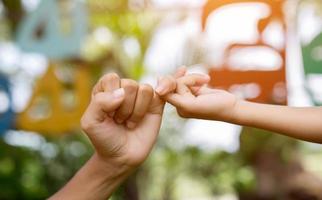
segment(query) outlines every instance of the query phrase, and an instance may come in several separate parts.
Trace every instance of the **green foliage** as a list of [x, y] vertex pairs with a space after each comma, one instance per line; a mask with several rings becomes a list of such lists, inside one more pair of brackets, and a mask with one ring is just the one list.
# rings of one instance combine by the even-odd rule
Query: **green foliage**
[[[82, 166], [92, 153], [89, 149], [89, 145], [86, 139], [82, 136], [78, 134], [74, 134], [57, 139], [58, 138], [51, 138], [43, 139], [38, 149], [33, 149], [8, 145], [2, 140], [0, 140], [0, 199], [43, 199], [54, 193], [73, 176], [76, 171]], [[53, 152], [50, 154], [47, 152]]]

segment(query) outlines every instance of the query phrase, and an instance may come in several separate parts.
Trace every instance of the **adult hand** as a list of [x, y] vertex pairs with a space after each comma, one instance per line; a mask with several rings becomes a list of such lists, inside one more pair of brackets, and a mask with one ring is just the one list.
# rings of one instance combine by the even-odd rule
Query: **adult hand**
[[95, 153], [92, 157], [64, 188], [54, 195], [50, 200], [61, 199], [73, 199], [77, 200], [88, 199], [106, 199], [111, 196], [112, 192], [146, 159], [152, 149], [158, 135], [161, 123], [164, 103], [154, 92], [151, 86], [147, 85], [139, 85], [134, 81], [126, 79], [121, 79], [115, 74], [107, 74], [98, 82], [94, 88], [91, 102], [81, 120], [81, 126], [90, 139], [95, 148]]

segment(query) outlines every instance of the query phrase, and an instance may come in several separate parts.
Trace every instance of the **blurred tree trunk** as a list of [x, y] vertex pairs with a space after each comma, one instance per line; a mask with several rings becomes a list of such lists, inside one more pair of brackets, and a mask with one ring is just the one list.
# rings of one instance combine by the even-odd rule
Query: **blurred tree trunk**
[[256, 176], [256, 186], [253, 191], [239, 191], [240, 200], [280, 200], [284, 193], [284, 186], [289, 178], [302, 171], [300, 162], [296, 160], [297, 150], [297, 141], [289, 138], [265, 131], [253, 128], [244, 128], [240, 137], [241, 143], [240, 153], [245, 165], [248, 165], [252, 167]]
[[124, 186], [124, 200], [139, 200], [139, 194], [137, 182], [137, 173], [135, 173], [125, 182], [123, 186]]
[[21, 0], [1, 0], [3, 4], [5, 10], [5, 14], [7, 18], [10, 22], [12, 32], [15, 33], [21, 20], [25, 13]]

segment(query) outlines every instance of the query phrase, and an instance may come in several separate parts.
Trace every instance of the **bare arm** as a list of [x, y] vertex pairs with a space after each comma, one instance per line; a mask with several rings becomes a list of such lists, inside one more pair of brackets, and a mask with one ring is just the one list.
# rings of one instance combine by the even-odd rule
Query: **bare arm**
[[237, 101], [235, 108], [234, 114], [233, 118], [229, 122], [241, 125], [255, 127], [272, 131], [280, 133], [284, 135], [303, 140], [318, 143], [322, 143], [322, 107], [302, 108], [298, 108], [283, 106], [268, 105], [262, 104], [253, 103], [245, 101]]
[[85, 200], [89, 199], [104, 200], [111, 196], [114, 190], [129, 176], [132, 171], [124, 167], [116, 168], [111, 165], [107, 165], [106, 161], [101, 161], [97, 155], [94, 155], [79, 171], [70, 181], [68, 184], [57, 193], [48, 200], [68, 199], [73, 200]]
[[[240, 125], [254, 127], [273, 131], [291, 137], [303, 140], [322, 144], [322, 107], [302, 108], [298, 108], [283, 106], [268, 105], [253, 103], [237, 99], [236, 96], [224, 90], [212, 89], [202, 85], [207, 83], [207, 76], [204, 76], [204, 80], [200, 82], [202, 75], [185, 75], [174, 80], [170, 78], [160, 78], [158, 85], [162, 90], [155, 89], [165, 100], [177, 108], [179, 115], [186, 118], [192, 118], [212, 120], [223, 121]], [[196, 80], [199, 76], [199, 81]]]
[[94, 87], [91, 101], [81, 120], [81, 124], [82, 128], [89, 138], [95, 149], [95, 153], [92, 157], [64, 188], [54, 195], [51, 200], [69, 199], [74, 200], [103, 200], [109, 198], [115, 189], [139, 166], [144, 162], [150, 153], [156, 141], [159, 131], [161, 123], [164, 103], [154, 92], [152, 87], [148, 85], [140, 85], [134, 81], [126, 79], [120, 79], [117, 74], [106, 74]]

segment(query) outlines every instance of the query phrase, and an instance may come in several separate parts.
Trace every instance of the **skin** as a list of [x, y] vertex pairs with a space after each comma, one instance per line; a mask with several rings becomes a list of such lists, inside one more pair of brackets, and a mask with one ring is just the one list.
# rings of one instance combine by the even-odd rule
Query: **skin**
[[140, 85], [131, 80], [121, 79], [115, 74], [107, 74], [94, 86], [91, 102], [83, 116], [81, 122], [82, 128], [91, 141], [95, 149], [95, 153], [91, 158], [70, 181], [67, 185], [49, 199], [62, 199], [92, 199], [97, 200], [109, 198], [115, 189], [147, 158], [155, 143], [160, 129], [164, 104], [163, 99], [176, 107], [180, 116], [187, 118], [195, 118], [221, 121], [271, 130], [292, 137], [313, 142], [322, 143], [322, 108], [296, 108], [258, 104], [237, 99], [234, 95], [222, 90], [211, 89], [205, 86], [210, 80], [209, 76], [197, 74], [185, 75], [186, 69], [181, 67], [174, 76], [168, 76], [159, 78], [155, 93], [150, 85]]
[[[173, 79], [165, 78], [161, 78], [156, 91], [165, 100], [177, 108], [178, 114], [182, 117], [222, 121], [235, 124], [265, 129], [298, 139], [322, 144], [322, 107], [308, 108], [299, 108], [283, 106], [268, 105], [249, 102], [239, 99], [235, 96], [227, 91], [214, 89], [198, 84], [196, 80], [197, 75], [187, 75], [176, 79], [174, 83]], [[181, 68], [180, 71], [185, 70]]]
[[[99, 80], [93, 90], [91, 101], [81, 120], [81, 124], [82, 128], [89, 138], [95, 149], [95, 153], [91, 158], [66, 185], [66, 186], [49, 199], [51, 200], [62, 199], [80, 200], [91, 199], [96, 200], [107, 199], [119, 185], [145, 161], [152, 149], [156, 141], [159, 132], [162, 119], [162, 115], [165, 102], [159, 98], [150, 85], [140, 85], [133, 80], [125, 79], [120, 79], [117, 74], [107, 74]], [[185, 70], [179, 70], [175, 76], [165, 78], [172, 83], [176, 84], [176, 79], [184, 76]], [[176, 85], [172, 85], [170, 89], [175, 89]], [[197, 77], [197, 82], [201, 82]]]

